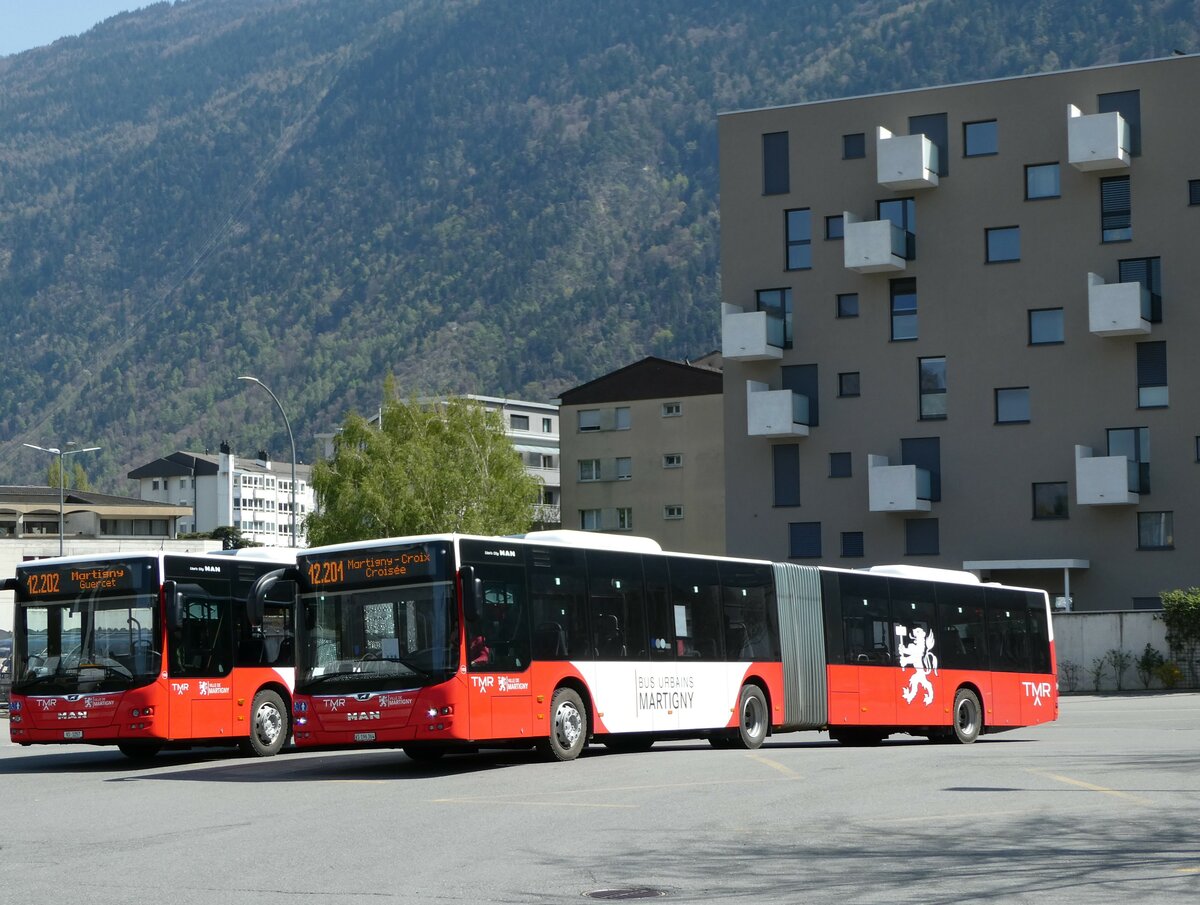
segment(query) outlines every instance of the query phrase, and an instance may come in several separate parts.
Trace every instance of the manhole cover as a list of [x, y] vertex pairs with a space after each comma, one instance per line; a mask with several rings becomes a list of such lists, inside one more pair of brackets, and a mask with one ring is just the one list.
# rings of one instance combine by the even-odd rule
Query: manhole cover
[[605, 889], [584, 893], [585, 897], [604, 900], [631, 900], [664, 897], [668, 894], [666, 890], [644, 887], [633, 887], [631, 888], [621, 888]]

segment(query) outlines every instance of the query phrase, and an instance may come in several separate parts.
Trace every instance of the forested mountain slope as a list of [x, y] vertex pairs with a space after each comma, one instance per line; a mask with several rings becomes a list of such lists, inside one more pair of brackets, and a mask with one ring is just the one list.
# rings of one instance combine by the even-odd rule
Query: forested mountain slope
[[285, 459], [287, 436], [268, 396], [235, 378], [250, 373], [274, 389], [287, 408], [304, 459], [311, 458], [313, 433], [334, 429], [349, 408], [373, 412], [388, 371], [404, 394], [461, 391], [541, 399], [646, 355], [699, 356], [718, 344], [716, 115], [723, 111], [1153, 57], [1199, 49], [1197, 5], [1181, 0], [865, 0], [858, 2], [683, 0], [188, 0], [114, 17], [85, 35], [0, 60], [0, 310], [11, 343], [0, 388], [0, 483], [43, 480], [47, 461], [19, 443], [102, 445], [87, 463], [95, 485], [123, 493], [125, 470], [177, 448], [214, 448], [225, 438], [245, 454], [265, 446]]

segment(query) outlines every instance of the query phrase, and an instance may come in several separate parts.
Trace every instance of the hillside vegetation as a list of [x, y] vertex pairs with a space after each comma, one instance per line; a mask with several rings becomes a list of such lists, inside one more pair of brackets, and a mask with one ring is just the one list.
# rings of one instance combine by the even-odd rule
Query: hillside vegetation
[[251, 373], [273, 388], [287, 409], [304, 459], [312, 459], [314, 433], [333, 430], [350, 408], [373, 413], [389, 371], [402, 395], [460, 391], [543, 399], [645, 355], [696, 356], [719, 344], [716, 115], [723, 111], [1160, 56], [1199, 48], [1196, 4], [1179, 0], [912, 0], [908, 2], [634, 0], [191, 0], [120, 15], [77, 38], [0, 60], [0, 316], [9, 326], [10, 350], [0, 389], [0, 482], [44, 481], [45, 459], [19, 443], [102, 445], [86, 462], [95, 486], [124, 493], [126, 470], [176, 448], [213, 449], [226, 438], [244, 454], [265, 447], [284, 459], [288, 438], [268, 396], [235, 377]]

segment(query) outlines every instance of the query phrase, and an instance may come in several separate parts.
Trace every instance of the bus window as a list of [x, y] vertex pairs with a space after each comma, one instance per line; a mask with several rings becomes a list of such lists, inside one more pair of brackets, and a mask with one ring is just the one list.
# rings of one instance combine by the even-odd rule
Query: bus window
[[935, 628], [935, 586], [930, 583], [889, 578], [889, 587], [893, 625], [894, 650], [899, 651], [900, 645], [904, 645], [910, 656], [919, 651], [923, 659], [925, 654], [931, 655], [927, 662], [934, 665], [926, 668], [936, 668], [943, 640], [939, 638]]
[[593, 633], [592, 644], [597, 660], [639, 659], [648, 659], [648, 637], [645, 624], [645, 594], [640, 555], [632, 553], [601, 551], [588, 551], [589, 600]]
[[481, 579], [483, 592], [476, 620], [467, 622], [468, 664], [471, 671], [523, 670], [529, 666], [529, 632], [526, 620], [524, 569], [484, 563], [475, 567], [477, 577]]
[[722, 562], [719, 567], [722, 585], [723, 623], [726, 657], [734, 661], [779, 659], [779, 653], [774, 584], [770, 566], [764, 565]]
[[938, 654], [941, 668], [987, 670], [988, 664], [985, 630], [984, 601], [984, 588], [955, 585], [943, 585], [938, 587]]
[[847, 664], [870, 665], [892, 665], [892, 639], [886, 579], [878, 576], [843, 576], [841, 582], [842, 622]]
[[1045, 598], [1040, 592], [1026, 592], [1030, 634], [1031, 672], [1046, 673], [1051, 672], [1050, 647]]
[[651, 660], [672, 660], [675, 656], [674, 617], [670, 596], [670, 587], [666, 559], [661, 556], [644, 556], [642, 560], [646, 583], [646, 612], [649, 655]]
[[1008, 672], [1029, 672], [1031, 665], [1030, 637], [1027, 621], [1027, 605], [1024, 592], [995, 588], [986, 588], [986, 623], [991, 669]]
[[590, 649], [591, 632], [587, 609], [584, 554], [582, 550], [551, 547], [535, 547], [530, 550], [530, 620], [534, 660], [592, 660]]
[[231, 623], [231, 601], [227, 592], [212, 597], [205, 588], [197, 584], [179, 584], [177, 590], [182, 600], [179, 616], [180, 622], [171, 626], [170, 676], [177, 677], [225, 676], [233, 666], [233, 631]]
[[671, 592], [678, 657], [687, 659], [714, 660], [724, 659], [720, 614], [720, 584], [716, 561], [697, 558], [668, 557], [668, 565], [671, 582]]

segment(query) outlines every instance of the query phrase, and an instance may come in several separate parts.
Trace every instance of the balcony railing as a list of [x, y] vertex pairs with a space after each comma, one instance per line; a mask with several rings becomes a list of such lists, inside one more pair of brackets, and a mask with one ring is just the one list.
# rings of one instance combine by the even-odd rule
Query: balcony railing
[[1094, 273], [1088, 273], [1089, 332], [1101, 336], [1119, 336], [1151, 333], [1152, 297], [1148, 288], [1139, 282], [1105, 283], [1102, 277]]
[[1142, 464], [1134, 461], [1123, 455], [1111, 456], [1094, 456], [1092, 448], [1077, 445], [1075, 449], [1076, 467], [1076, 495], [1078, 505], [1125, 505], [1136, 504], [1139, 500], [1139, 491], [1143, 486]]
[[785, 320], [779, 313], [763, 311], [746, 311], [734, 305], [724, 304], [722, 308], [722, 356], [727, 359], [742, 361], [770, 360], [781, 358], [785, 339]]
[[1130, 164], [1130, 131], [1128, 122], [1118, 113], [1112, 112], [1083, 115], [1078, 107], [1068, 104], [1067, 119], [1068, 143], [1068, 159], [1070, 164], [1080, 171], [1101, 171], [1127, 168]]
[[907, 190], [937, 187], [939, 164], [938, 147], [924, 134], [896, 136], [884, 127], [877, 127], [877, 180], [881, 186], [894, 190]]
[[930, 472], [915, 465], [890, 465], [887, 456], [868, 455], [868, 468], [869, 512], [925, 512], [931, 510], [932, 480]]
[[888, 220], [878, 220], [864, 221], [849, 212], [843, 212], [843, 254], [845, 268], [860, 273], [905, 271], [909, 250], [908, 233]]
[[771, 390], [767, 384], [757, 381], [747, 381], [747, 435], [777, 437], [783, 436], [802, 437], [809, 435], [809, 400], [807, 396], [788, 389]]

